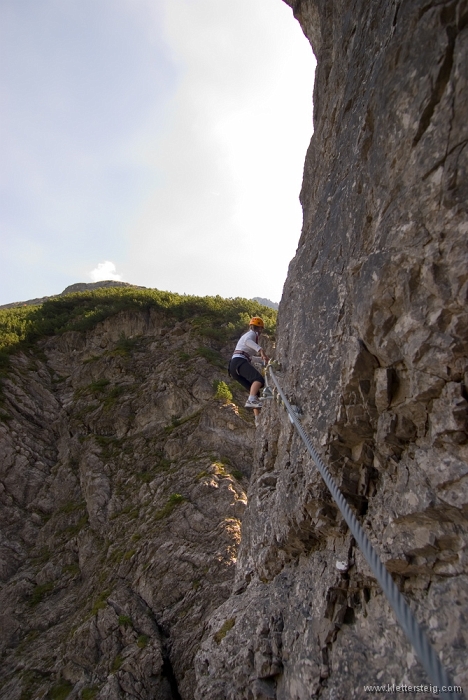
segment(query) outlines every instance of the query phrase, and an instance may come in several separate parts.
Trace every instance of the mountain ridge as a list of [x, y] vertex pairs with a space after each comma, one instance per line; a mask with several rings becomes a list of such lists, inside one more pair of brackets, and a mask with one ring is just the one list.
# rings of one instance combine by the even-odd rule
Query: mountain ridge
[[[149, 289], [143, 286], [120, 281], [110, 280], [105, 280], [92, 283], [75, 283], [66, 287], [63, 291], [55, 295], [41, 297], [23, 301], [8, 303], [0, 306], [0, 309], [6, 309], [20, 307], [20, 306], [37, 305], [43, 304], [45, 301], [70, 294], [78, 292], [88, 291], [101, 288], [105, 288], [132, 287], [138, 289]], [[260, 297], [254, 297], [252, 300], [273, 309], [278, 310], [279, 304], [268, 299]]]

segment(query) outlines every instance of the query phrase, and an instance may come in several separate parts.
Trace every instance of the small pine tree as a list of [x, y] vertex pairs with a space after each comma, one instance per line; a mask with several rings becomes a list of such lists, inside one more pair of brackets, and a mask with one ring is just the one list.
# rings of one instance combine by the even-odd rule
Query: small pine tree
[[225, 403], [232, 402], [233, 397], [232, 393], [227, 384], [223, 381], [214, 381], [215, 395], [215, 399], [221, 400]]

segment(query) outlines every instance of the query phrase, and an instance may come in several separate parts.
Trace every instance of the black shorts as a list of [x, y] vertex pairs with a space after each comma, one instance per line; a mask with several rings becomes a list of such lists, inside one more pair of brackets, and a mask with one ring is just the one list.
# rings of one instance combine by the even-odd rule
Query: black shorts
[[259, 381], [263, 387], [265, 383], [263, 377], [252, 365], [247, 359], [237, 357], [231, 359], [229, 366], [229, 371], [232, 377], [242, 385], [246, 389], [250, 392], [250, 388], [253, 382]]

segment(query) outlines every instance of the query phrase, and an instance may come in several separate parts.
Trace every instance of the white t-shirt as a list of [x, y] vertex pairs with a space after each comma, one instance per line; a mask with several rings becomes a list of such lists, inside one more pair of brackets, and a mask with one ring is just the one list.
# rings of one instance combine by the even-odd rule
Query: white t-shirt
[[243, 352], [249, 355], [256, 354], [261, 350], [261, 346], [256, 342], [257, 338], [257, 334], [254, 330], [250, 330], [242, 336], [239, 340], [237, 344], [234, 352], [233, 357], [244, 357], [239, 353]]

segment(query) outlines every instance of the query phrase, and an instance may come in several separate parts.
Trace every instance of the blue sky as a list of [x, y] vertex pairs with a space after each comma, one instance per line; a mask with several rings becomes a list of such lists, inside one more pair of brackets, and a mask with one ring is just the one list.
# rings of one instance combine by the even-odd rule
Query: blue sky
[[312, 95], [314, 62], [312, 52], [288, 6], [277, 0], [116, 0], [4, 0], [0, 5], [0, 55], [2, 164], [0, 168], [0, 304], [56, 293], [74, 282], [110, 278], [182, 293], [261, 296], [279, 300], [288, 265], [300, 235], [301, 215], [298, 199], [305, 153], [312, 131]]

